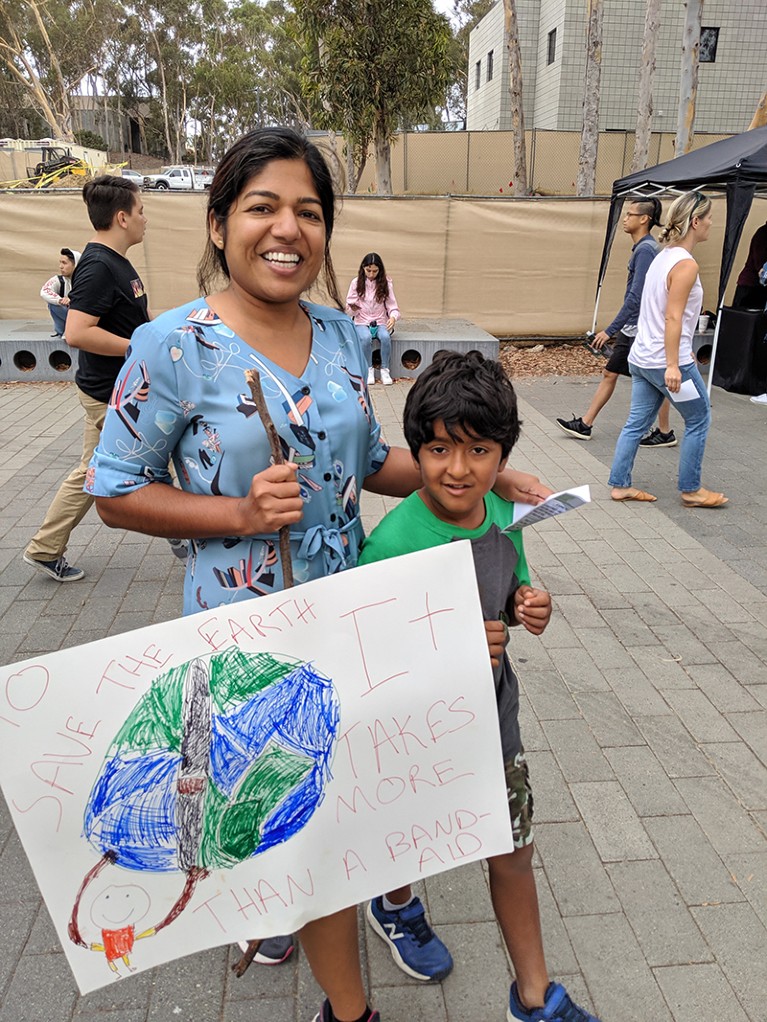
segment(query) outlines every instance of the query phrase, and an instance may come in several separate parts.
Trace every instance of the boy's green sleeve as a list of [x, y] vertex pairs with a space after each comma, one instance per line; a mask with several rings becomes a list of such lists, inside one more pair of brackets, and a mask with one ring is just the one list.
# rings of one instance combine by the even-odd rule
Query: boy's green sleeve
[[395, 553], [387, 550], [388, 545], [380, 534], [380, 525], [373, 530], [373, 531], [364, 541], [358, 561], [360, 566], [382, 560], [395, 555]]

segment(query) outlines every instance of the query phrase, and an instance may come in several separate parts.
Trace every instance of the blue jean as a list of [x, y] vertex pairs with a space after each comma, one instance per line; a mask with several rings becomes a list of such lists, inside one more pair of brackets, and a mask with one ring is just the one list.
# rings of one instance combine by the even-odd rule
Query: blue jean
[[[609, 486], [627, 489], [632, 484], [631, 472], [640, 441], [652, 424], [663, 401], [669, 394], [664, 384], [665, 368], [648, 369], [629, 363], [632, 379], [631, 405], [628, 418], [617, 441], [609, 478]], [[681, 493], [695, 492], [701, 487], [701, 471], [710, 419], [710, 406], [704, 383], [696, 365], [692, 364], [680, 367], [682, 381], [693, 380], [700, 398], [673, 404], [685, 420], [685, 429], [680, 450], [678, 488]]]
[[[377, 329], [377, 338], [380, 343], [381, 363], [382, 368], [390, 369], [391, 351], [391, 336], [387, 329], [380, 324]], [[372, 365], [372, 352], [373, 340], [369, 326], [363, 326], [355, 325], [355, 329], [361, 344], [366, 362], [369, 367]]]
[[54, 326], [55, 331], [59, 334], [63, 335], [64, 333], [68, 307], [64, 306], [49, 304], [48, 307]]

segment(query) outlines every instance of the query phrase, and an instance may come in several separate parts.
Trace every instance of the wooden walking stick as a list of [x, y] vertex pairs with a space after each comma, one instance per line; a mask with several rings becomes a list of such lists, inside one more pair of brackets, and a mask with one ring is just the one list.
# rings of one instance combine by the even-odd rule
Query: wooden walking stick
[[[259, 374], [256, 369], [245, 370], [245, 377], [250, 389], [252, 398], [268, 438], [274, 464], [283, 464], [285, 460], [277, 431], [269, 412], [263, 393]], [[290, 545], [290, 526], [286, 525], [279, 528], [279, 547], [283, 578], [283, 589], [293, 588], [294, 583]], [[238, 978], [243, 976], [253, 961], [262, 942], [261, 938], [248, 941], [246, 949], [240, 959], [231, 967]]]
[[[261, 386], [260, 375], [256, 369], [245, 370], [245, 377], [248, 383], [254, 403], [268, 438], [274, 464], [281, 464], [285, 463], [279, 436], [268, 410]], [[279, 541], [280, 559], [283, 575], [283, 588], [293, 588], [294, 582], [290, 546], [290, 528], [288, 524], [279, 529]]]

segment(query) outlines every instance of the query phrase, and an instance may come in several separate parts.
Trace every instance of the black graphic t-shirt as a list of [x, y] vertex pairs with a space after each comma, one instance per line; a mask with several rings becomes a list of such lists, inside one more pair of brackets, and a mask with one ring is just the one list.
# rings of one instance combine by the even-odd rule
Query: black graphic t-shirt
[[[112, 249], [99, 243], [90, 242], [86, 247], [74, 273], [69, 308], [98, 318], [100, 327], [121, 337], [130, 338], [137, 327], [149, 321], [148, 302], [141, 279], [129, 260]], [[124, 357], [103, 355], [79, 350], [76, 382], [82, 391], [94, 399], [104, 402], [109, 400], [117, 375], [124, 362]]]

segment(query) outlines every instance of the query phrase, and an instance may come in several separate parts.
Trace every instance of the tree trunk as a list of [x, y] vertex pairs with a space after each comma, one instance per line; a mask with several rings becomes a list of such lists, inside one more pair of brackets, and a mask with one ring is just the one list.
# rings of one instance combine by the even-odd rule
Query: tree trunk
[[[8, 39], [0, 39], [0, 57], [9, 73], [26, 91], [33, 105], [50, 127], [52, 135], [64, 141], [73, 142], [69, 96], [65, 90], [57, 96], [51, 95], [41, 81], [25, 45], [15, 30], [9, 26]], [[42, 34], [49, 48], [51, 43], [42, 25]], [[40, 26], [41, 24], [39, 11], [34, 6], [34, 12]], [[62, 80], [60, 76], [56, 82], [61, 86]], [[55, 55], [51, 53], [51, 61], [55, 60]]]
[[702, 18], [703, 0], [687, 0], [683, 33], [677, 130], [675, 142], [675, 156], [683, 155], [691, 149], [694, 134], [694, 124], [699, 65], [699, 52]]
[[653, 87], [656, 64], [656, 52], [657, 40], [660, 24], [660, 14], [661, 0], [647, 0], [645, 18], [639, 85], [638, 103], [634, 150], [631, 171], [633, 173], [646, 168], [648, 163], [653, 109]]
[[514, 154], [513, 193], [518, 196], [529, 195], [526, 154], [525, 129], [523, 106], [522, 73], [520, 45], [515, 0], [504, 0], [504, 17], [506, 44], [508, 52], [510, 81], [509, 85]]
[[751, 130], [760, 127], [767, 126], [767, 90], [765, 90], [758, 103], [752, 120], [747, 130]]
[[392, 195], [391, 171], [391, 144], [382, 124], [379, 120], [376, 125], [375, 142], [377, 193], [381, 195]]
[[596, 164], [598, 148], [598, 135], [602, 50], [602, 25], [603, 15], [602, 0], [588, 0], [589, 15], [587, 33], [587, 56], [584, 82], [583, 117], [578, 165], [577, 192], [578, 196], [593, 195], [596, 187]]
[[62, 141], [75, 142], [72, 126], [72, 114], [69, 93], [61, 68], [59, 61], [47, 32], [38, 4], [32, 0], [27, 0], [27, 5], [32, 11], [36, 24], [49, 58], [51, 71], [55, 84], [54, 96], [57, 119], [57, 127]]
[[168, 104], [168, 93], [163, 60], [163, 55], [157, 35], [150, 27], [148, 34], [151, 36], [157, 56], [157, 66], [160, 74], [161, 90], [161, 101], [163, 117], [163, 124], [167, 151], [169, 159], [173, 160], [173, 147], [171, 138], [169, 113]]

